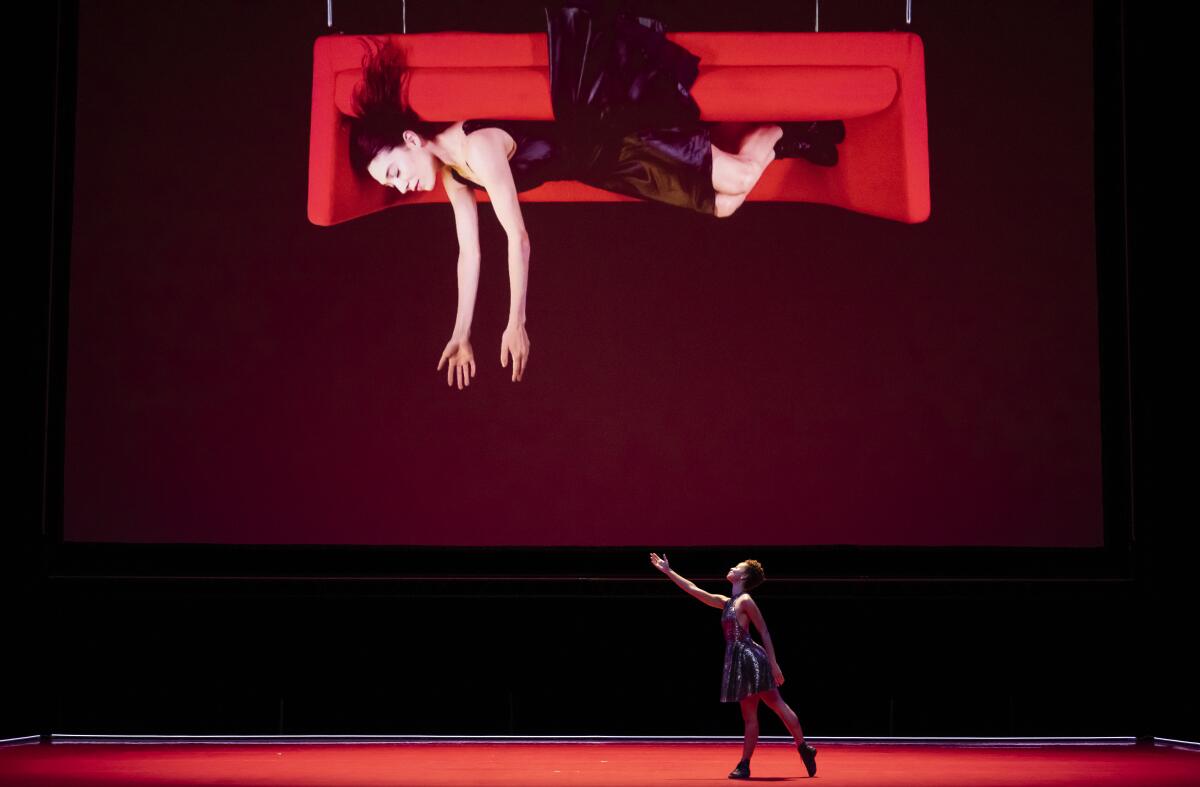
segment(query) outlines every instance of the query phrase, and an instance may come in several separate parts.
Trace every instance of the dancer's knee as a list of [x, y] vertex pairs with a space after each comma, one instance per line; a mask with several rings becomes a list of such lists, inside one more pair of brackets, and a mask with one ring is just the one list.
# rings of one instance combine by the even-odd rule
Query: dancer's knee
[[763, 692], [762, 699], [773, 711], [780, 712], [787, 708], [777, 687], [767, 692]]

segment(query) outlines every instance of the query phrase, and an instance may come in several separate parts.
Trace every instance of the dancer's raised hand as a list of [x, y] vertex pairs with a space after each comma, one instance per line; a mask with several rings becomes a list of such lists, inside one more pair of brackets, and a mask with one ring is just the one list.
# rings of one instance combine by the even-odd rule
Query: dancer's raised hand
[[654, 553], [650, 553], [650, 561], [653, 566], [664, 574], [668, 573], [670, 569], [666, 554], [660, 557]]

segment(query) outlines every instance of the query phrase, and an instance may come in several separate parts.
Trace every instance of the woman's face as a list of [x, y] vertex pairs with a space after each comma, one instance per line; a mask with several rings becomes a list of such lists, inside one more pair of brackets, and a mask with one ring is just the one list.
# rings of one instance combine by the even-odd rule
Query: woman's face
[[734, 583], [740, 580], [744, 580], [746, 576], [746, 564], [742, 562], [731, 568], [727, 574], [726, 578], [729, 582]]
[[373, 178], [383, 186], [396, 188], [402, 193], [413, 191], [429, 191], [434, 188], [436, 177], [435, 157], [424, 147], [420, 138], [411, 132], [406, 132], [404, 144], [389, 148], [382, 149], [369, 164], [368, 171]]

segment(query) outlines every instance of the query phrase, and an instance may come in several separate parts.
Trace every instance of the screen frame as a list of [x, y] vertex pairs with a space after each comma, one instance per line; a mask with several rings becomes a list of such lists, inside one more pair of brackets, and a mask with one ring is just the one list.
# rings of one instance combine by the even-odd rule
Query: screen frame
[[[70, 274], [78, 2], [60, 2], [57, 22], [52, 207], [46, 323], [48, 338], [46, 407], [41, 528], [45, 571], [52, 578], [120, 577], [299, 578], [409, 580], [641, 580], [647, 578], [645, 547], [483, 548], [388, 546], [149, 544], [74, 542], [64, 539], [64, 522], [68, 309]], [[773, 582], [866, 582], [902, 579], [983, 582], [1036, 581], [1133, 580], [1136, 571], [1132, 441], [1128, 223], [1125, 144], [1126, 59], [1124, 3], [1092, 3], [1093, 25], [1096, 255], [1101, 431], [1101, 467], [1104, 546], [1095, 548], [899, 547], [830, 546], [798, 547], [654, 545], [658, 553], [687, 553], [691, 562], [720, 572], [735, 555], [755, 556], [767, 565], [794, 567], [786, 573], [773, 572]]]

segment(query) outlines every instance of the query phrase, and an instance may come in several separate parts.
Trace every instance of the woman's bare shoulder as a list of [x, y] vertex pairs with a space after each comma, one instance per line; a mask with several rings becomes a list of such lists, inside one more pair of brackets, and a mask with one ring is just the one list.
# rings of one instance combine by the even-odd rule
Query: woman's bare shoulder
[[515, 151], [515, 142], [510, 134], [502, 129], [494, 127], [476, 129], [470, 134], [464, 136], [464, 151], [467, 158], [471, 160], [476, 160], [480, 157], [509, 160]]

